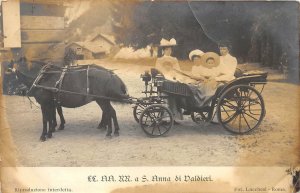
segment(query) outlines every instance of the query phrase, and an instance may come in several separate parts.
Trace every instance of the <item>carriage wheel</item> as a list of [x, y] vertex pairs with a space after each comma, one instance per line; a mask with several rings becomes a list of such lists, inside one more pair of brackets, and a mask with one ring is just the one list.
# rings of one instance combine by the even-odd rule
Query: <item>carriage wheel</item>
[[136, 122], [139, 123], [139, 119], [141, 114], [143, 111], [148, 105], [140, 104], [136, 104], [133, 108], [133, 115]]
[[218, 120], [223, 127], [230, 132], [237, 134], [244, 134], [251, 131], [255, 129], [259, 126], [263, 119], [265, 115], [265, 107], [263, 99], [260, 93], [254, 88], [250, 86], [246, 85], [237, 85], [230, 88], [223, 93], [219, 99], [217, 108]]
[[157, 103], [161, 103], [163, 102], [159, 99], [151, 98], [142, 98], [143, 102], [144, 103], [139, 103], [134, 106], [133, 109], [133, 115], [136, 122], [139, 123], [139, 119], [141, 114], [144, 110], [144, 109], [152, 104]]
[[148, 136], [153, 137], [157, 137], [162, 136], [168, 133], [169, 131], [173, 126], [173, 116], [170, 110], [166, 107], [158, 104], [154, 104], [147, 107], [141, 114], [139, 122], [143, 130]]
[[198, 124], [202, 124], [203, 122], [207, 122], [209, 121], [208, 114], [210, 113], [206, 112], [192, 112], [191, 117], [194, 122]]

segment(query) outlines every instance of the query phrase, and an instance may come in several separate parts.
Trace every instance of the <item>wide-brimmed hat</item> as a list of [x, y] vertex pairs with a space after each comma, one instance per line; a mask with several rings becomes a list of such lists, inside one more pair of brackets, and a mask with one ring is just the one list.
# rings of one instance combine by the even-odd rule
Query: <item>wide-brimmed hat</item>
[[200, 57], [204, 55], [204, 52], [198, 49], [194, 49], [196, 50], [192, 50], [189, 54], [189, 59], [192, 60], [194, 56], [199, 56]]
[[176, 40], [173, 38], [169, 40], [167, 40], [163, 38], [162, 38], [160, 42], [160, 45], [158, 46], [163, 47], [170, 47], [178, 45], [177, 44]]
[[217, 54], [213, 52], [207, 52], [201, 56], [201, 64], [204, 66], [211, 66], [211, 65], [207, 63], [209, 59], [213, 59], [215, 61], [215, 65], [212, 67], [215, 67], [219, 65], [220, 63], [220, 56]]

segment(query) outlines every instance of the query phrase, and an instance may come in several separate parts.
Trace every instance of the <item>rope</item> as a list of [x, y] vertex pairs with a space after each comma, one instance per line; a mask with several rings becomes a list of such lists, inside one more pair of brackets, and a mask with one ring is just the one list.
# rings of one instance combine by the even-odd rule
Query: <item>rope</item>
[[208, 38], [214, 42], [219, 45], [219, 42], [209, 35], [207, 31], [203, 26], [203, 25], [198, 18], [197, 18], [195, 13], [191, 6], [190, 2], [191, 1], [187, 0], [189, 7], [191, 10], [194, 17], [200, 26], [204, 33]]

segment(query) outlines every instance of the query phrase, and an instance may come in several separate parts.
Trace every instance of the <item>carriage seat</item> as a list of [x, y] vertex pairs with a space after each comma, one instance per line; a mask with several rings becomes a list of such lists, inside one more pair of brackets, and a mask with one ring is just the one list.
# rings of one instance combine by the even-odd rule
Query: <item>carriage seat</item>
[[[152, 67], [151, 71], [151, 75], [154, 80], [155, 83], [159, 79], [164, 79], [160, 81], [163, 83], [160, 85], [155, 85], [160, 87], [160, 92], [164, 92], [166, 93], [184, 96], [192, 96], [192, 92], [188, 84], [177, 82], [175, 82], [171, 80], [166, 80], [160, 72], [160, 71]], [[252, 82], [255, 83], [264, 83], [267, 81], [267, 77], [268, 73], [267, 72], [259, 71], [249, 71], [245, 72], [240, 69], [237, 69], [235, 75], [236, 79], [233, 80], [228, 82], [223, 82], [223, 85], [218, 88], [218, 90], [222, 90], [223, 88], [239, 84], [248, 84]], [[157, 75], [162, 75], [160, 76]]]

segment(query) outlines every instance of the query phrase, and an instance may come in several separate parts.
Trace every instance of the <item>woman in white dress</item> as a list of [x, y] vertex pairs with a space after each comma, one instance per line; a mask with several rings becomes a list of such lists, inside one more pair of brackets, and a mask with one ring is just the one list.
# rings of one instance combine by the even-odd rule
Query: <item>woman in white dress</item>
[[[174, 80], [176, 74], [174, 70], [176, 70], [180, 71], [180, 69], [178, 61], [176, 57], [171, 56], [172, 52], [172, 47], [176, 46], [176, 40], [173, 38], [169, 41], [163, 38], [160, 42], [160, 47], [162, 47], [163, 55], [163, 56], [157, 59], [156, 62], [155, 67], [163, 74], [166, 79], [170, 80]], [[167, 101], [169, 109], [172, 111], [175, 120], [183, 120], [183, 116], [182, 111], [177, 105], [176, 103], [176, 99], [172, 97], [168, 97]]]

